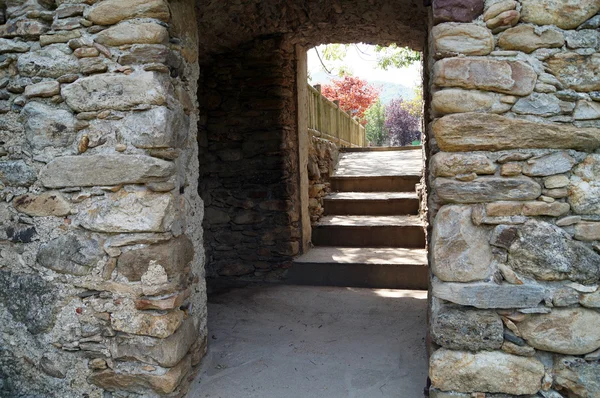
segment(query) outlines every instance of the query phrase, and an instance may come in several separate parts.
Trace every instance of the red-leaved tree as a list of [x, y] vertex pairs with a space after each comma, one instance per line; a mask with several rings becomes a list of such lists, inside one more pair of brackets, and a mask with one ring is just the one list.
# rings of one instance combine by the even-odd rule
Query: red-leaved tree
[[363, 120], [365, 111], [375, 102], [379, 94], [379, 88], [372, 86], [368, 82], [357, 77], [347, 75], [342, 78], [337, 80], [332, 80], [331, 85], [323, 85], [321, 92], [327, 98], [332, 101], [339, 100], [341, 109], [353, 116], [358, 117], [362, 122], [367, 122]]

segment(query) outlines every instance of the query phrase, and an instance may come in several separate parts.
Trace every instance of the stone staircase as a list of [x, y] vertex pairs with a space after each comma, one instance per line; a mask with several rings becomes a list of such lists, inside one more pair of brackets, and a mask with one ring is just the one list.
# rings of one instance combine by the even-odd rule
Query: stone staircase
[[415, 191], [415, 185], [420, 182], [422, 170], [421, 149], [385, 148], [342, 149], [338, 166], [331, 180], [333, 193], [324, 199], [325, 216], [312, 228], [312, 240], [314, 247], [307, 253], [296, 259], [288, 274], [288, 282], [296, 284], [405, 289], [427, 289], [428, 276], [424, 229], [418, 215], [419, 199]]

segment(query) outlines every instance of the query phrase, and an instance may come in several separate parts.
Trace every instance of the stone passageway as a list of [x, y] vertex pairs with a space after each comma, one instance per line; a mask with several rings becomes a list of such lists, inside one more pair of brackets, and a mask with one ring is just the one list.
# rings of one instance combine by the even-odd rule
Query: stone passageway
[[337, 191], [325, 199], [326, 217], [313, 227], [313, 243], [318, 245], [296, 261], [289, 273], [288, 282], [314, 286], [260, 286], [237, 289], [214, 295], [209, 300], [209, 350], [189, 397], [258, 397], [262, 398], [297, 397], [420, 397], [427, 381], [427, 364], [425, 344], [427, 294], [426, 290], [400, 290], [392, 288], [427, 288], [427, 270], [422, 227], [418, 215], [419, 201], [414, 191], [422, 172], [421, 150], [408, 150], [343, 152], [331, 182]]
[[233, 290], [209, 298], [209, 349], [188, 395], [189, 398], [295, 398], [318, 397], [336, 398], [405, 397], [422, 397], [427, 377], [427, 362], [424, 337], [426, 333], [426, 291], [299, 286], [279, 286], [251, 287]]

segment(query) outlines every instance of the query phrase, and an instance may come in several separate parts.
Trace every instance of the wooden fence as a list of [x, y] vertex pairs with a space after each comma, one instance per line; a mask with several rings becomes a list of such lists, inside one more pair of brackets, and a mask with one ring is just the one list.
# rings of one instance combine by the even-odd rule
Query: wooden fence
[[338, 101], [333, 102], [324, 97], [321, 93], [319, 84], [314, 87], [308, 84], [308, 126], [309, 132], [316, 136], [320, 136], [336, 143], [341, 147], [367, 147], [365, 127], [347, 113], [340, 109]]

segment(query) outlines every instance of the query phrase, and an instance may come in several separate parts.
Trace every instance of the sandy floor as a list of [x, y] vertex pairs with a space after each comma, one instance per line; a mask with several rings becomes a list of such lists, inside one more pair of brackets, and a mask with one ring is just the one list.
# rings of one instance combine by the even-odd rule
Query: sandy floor
[[426, 319], [426, 291], [289, 286], [272, 286], [235, 289], [212, 297], [209, 301], [209, 351], [202, 364], [200, 372], [187, 397], [238, 398], [384, 397], [420, 398], [426, 383], [427, 371], [425, 347]]

